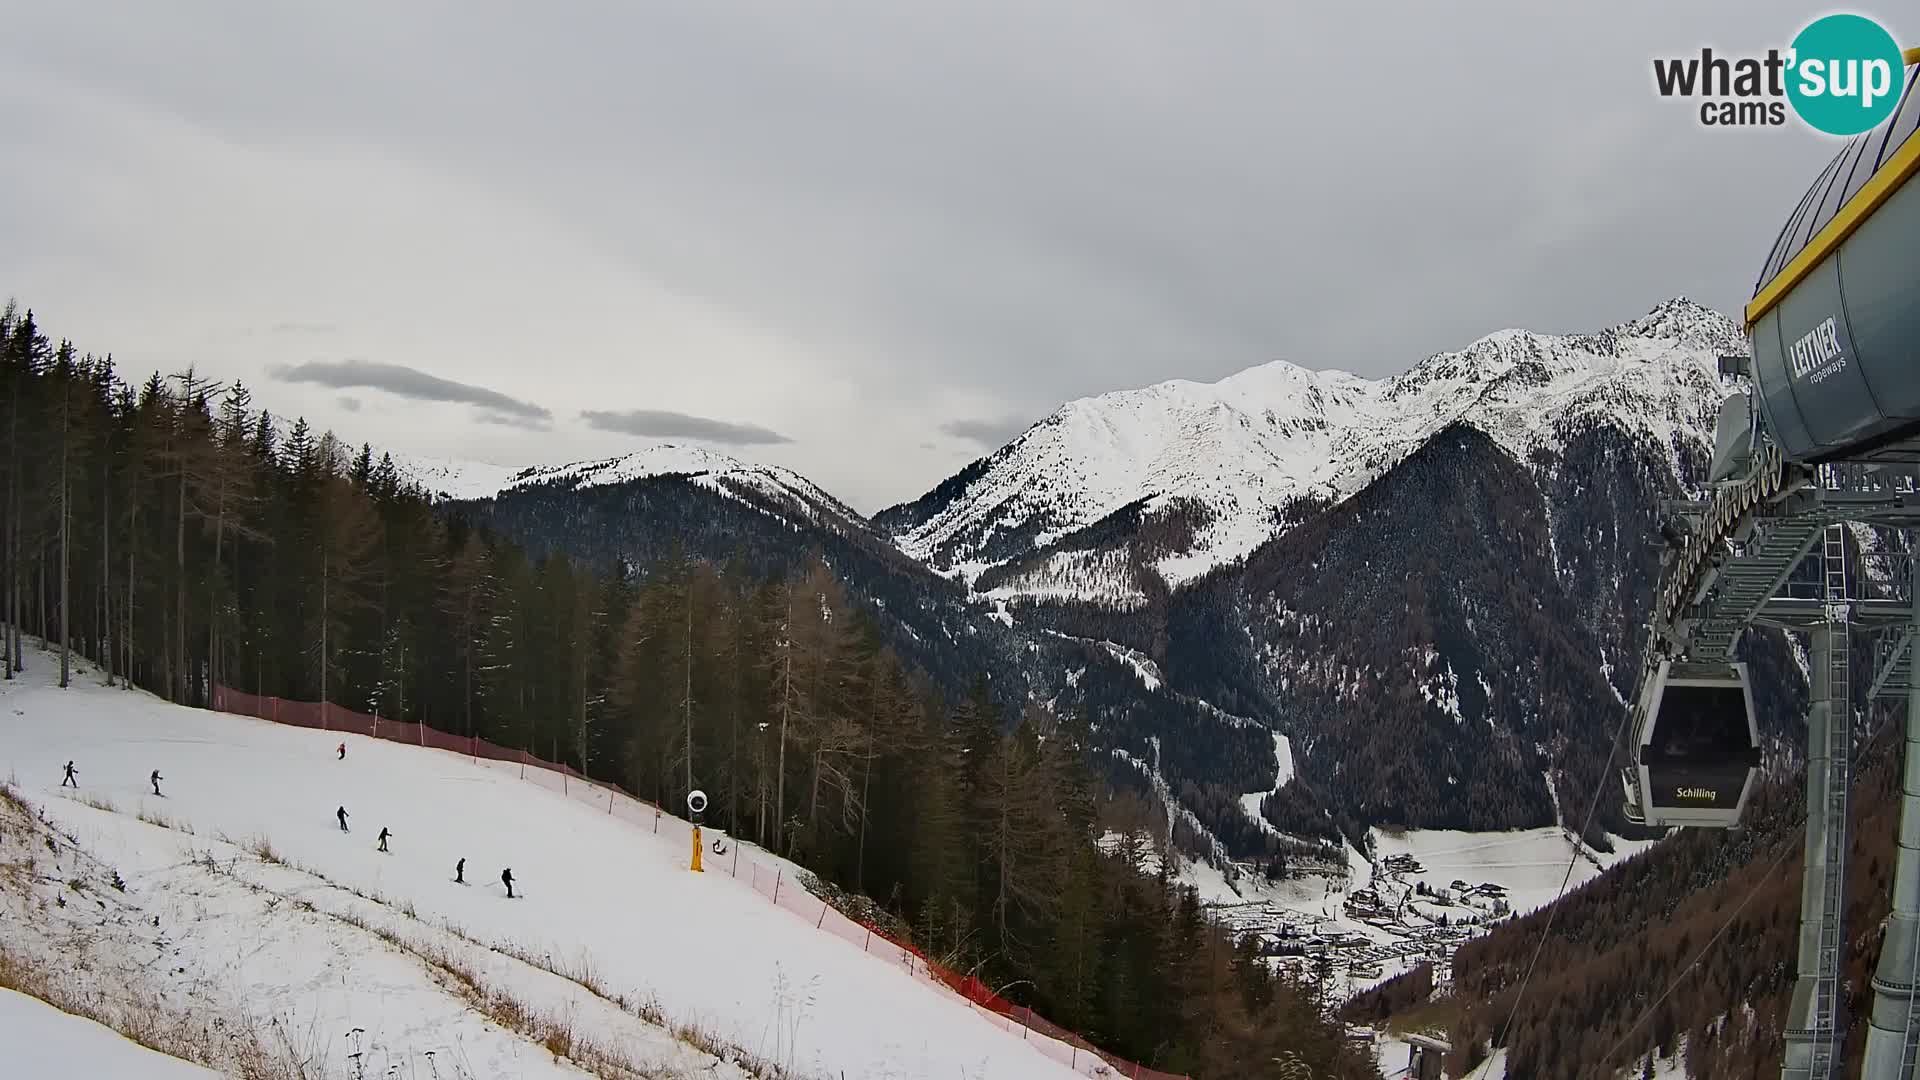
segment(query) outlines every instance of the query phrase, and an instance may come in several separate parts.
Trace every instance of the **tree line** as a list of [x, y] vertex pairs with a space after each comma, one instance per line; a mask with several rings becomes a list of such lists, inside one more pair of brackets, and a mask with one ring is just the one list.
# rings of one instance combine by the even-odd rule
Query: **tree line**
[[1201, 1077], [1272, 1075], [1287, 1050], [1325, 1076], [1375, 1075], [1308, 991], [1274, 972], [1206, 919], [1193, 892], [1095, 844], [1105, 802], [1086, 718], [1032, 707], [1007, 716], [982, 672], [971, 693], [951, 699], [887, 648], [873, 622], [818, 556], [772, 572], [683, 550], [645, 565], [586, 565], [554, 551], [536, 555], [433, 501], [388, 458], [256, 407], [247, 388], [187, 371], [123, 382], [110, 356], [85, 355], [10, 303], [0, 314], [5, 470], [0, 519], [0, 605], [8, 680], [27, 664], [26, 634], [39, 636], [66, 687], [83, 656], [111, 683], [206, 707], [217, 686], [341, 706], [522, 748], [671, 807], [697, 786], [710, 794], [708, 820], [797, 861], [837, 888], [863, 894], [931, 956], [1128, 1058]]

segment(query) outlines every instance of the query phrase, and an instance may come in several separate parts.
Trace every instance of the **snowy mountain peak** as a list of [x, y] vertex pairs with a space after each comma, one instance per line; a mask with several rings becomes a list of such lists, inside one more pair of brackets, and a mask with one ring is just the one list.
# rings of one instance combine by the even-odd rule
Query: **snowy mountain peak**
[[1715, 350], [1719, 353], [1746, 353], [1747, 345], [1742, 325], [1723, 313], [1707, 308], [1682, 295], [1661, 303], [1645, 315], [1629, 321], [1619, 328], [1620, 333], [1642, 338], [1673, 341], [1690, 348]]
[[1744, 347], [1739, 326], [1726, 316], [1678, 296], [1619, 326], [1587, 335], [1556, 335], [1511, 328], [1485, 335], [1461, 350], [1431, 355], [1406, 372], [1377, 381], [1276, 360], [1207, 384], [1181, 380], [1075, 400], [915, 503], [889, 509], [878, 518], [908, 554], [977, 583], [992, 570], [986, 589], [998, 595], [1097, 595], [1116, 602], [1139, 599], [1131, 560], [1112, 546], [1117, 525], [1102, 525], [1102, 541], [1089, 528], [1122, 513], [1138, 518], [1124, 528], [1154, 531], [1152, 567], [1172, 585], [1249, 554], [1283, 527], [1297, 499], [1339, 500], [1360, 490], [1451, 423], [1481, 428], [1522, 462], [1538, 451], [1552, 452], [1579, 431], [1604, 423], [1659, 444], [1667, 455], [1681, 436], [1697, 440], [1708, 430], [1719, 395], [1714, 358]]
[[395, 454], [395, 466], [437, 498], [451, 500], [484, 499], [541, 485], [588, 488], [618, 485], [656, 478], [681, 477], [730, 497], [752, 496], [818, 519], [824, 516], [860, 523], [862, 517], [806, 478], [786, 468], [749, 463], [705, 448], [661, 441], [648, 443], [639, 449], [614, 456], [557, 464], [519, 467]]

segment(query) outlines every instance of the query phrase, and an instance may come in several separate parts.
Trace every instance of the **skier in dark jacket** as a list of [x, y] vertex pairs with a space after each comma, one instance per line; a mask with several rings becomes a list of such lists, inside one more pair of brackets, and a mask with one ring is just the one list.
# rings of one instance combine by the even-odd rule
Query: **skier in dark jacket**
[[343, 806], [338, 808], [336, 813], [341, 831], [345, 832], [349, 831], [347, 824], [348, 815]]
[[378, 836], [379, 845], [377, 850], [384, 852], [388, 852], [387, 841], [391, 832], [384, 826]]
[[150, 779], [155, 796], [162, 796], [159, 786], [159, 782], [163, 778], [156, 768], [151, 774]]
[[465, 860], [463, 856], [456, 864], [456, 883], [465, 884], [464, 879], [464, 866]]
[[506, 889], [508, 898], [514, 898], [512, 875], [511, 869], [507, 868], [502, 870], [501, 879]]
[[341, 742], [338, 747], [339, 760], [344, 760], [345, 752], [345, 746], [344, 742]]
[[64, 776], [61, 786], [74, 786], [77, 790], [77, 782], [74, 780], [76, 773], [73, 762], [71, 760], [64, 766]]

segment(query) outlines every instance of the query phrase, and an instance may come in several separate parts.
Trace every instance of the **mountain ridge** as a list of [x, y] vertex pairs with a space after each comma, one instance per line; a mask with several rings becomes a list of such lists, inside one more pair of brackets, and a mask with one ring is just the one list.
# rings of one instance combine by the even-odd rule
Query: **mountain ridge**
[[[1561, 802], [1589, 797], [1644, 645], [1644, 607], [1658, 569], [1657, 504], [1698, 484], [1722, 392], [1715, 358], [1745, 345], [1732, 319], [1678, 296], [1609, 329], [1577, 335], [1501, 329], [1377, 381], [1275, 361], [1206, 384], [1178, 380], [1076, 400], [914, 500], [862, 518], [803, 477], [702, 450], [666, 447], [567, 465], [496, 471], [465, 489], [441, 476], [459, 511], [540, 551], [562, 550], [600, 566], [618, 558], [640, 571], [686, 553], [782, 574], [816, 550], [845, 582], [887, 643], [956, 699], [984, 674], [1007, 717], [1030, 707], [1086, 714], [1113, 755], [1112, 784], [1175, 801], [1191, 850], [1219, 861], [1272, 858], [1274, 831], [1325, 838], [1385, 821], [1410, 827], [1522, 828], [1551, 823]], [[1378, 784], [1353, 785], [1337, 766], [1373, 753], [1381, 737], [1399, 743]], [[1272, 733], [1291, 738], [1301, 768], [1275, 792]], [[1378, 696], [1379, 710], [1357, 709], [1356, 694]], [[1248, 793], [1263, 793], [1261, 817], [1248, 813]], [[1467, 767], [1487, 751], [1498, 767]]]

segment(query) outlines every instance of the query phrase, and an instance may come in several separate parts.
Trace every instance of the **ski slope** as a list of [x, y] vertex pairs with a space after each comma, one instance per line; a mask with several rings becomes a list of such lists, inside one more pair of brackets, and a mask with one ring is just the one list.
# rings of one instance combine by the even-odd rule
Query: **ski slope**
[[0, 1055], [10, 1080], [71, 1080], [76, 1077], [124, 1077], [145, 1080], [217, 1080], [220, 1074], [146, 1048], [96, 1022], [61, 1011], [33, 997], [0, 988]]
[[[656, 835], [592, 805], [520, 779], [513, 768], [438, 751], [349, 736], [345, 761], [334, 756], [341, 736], [169, 705], [143, 693], [103, 688], [97, 674], [82, 674], [66, 692], [48, 685], [52, 663], [39, 656], [24, 679], [0, 688], [0, 771], [84, 847], [128, 875], [129, 895], [166, 889], [191, 848], [243, 852], [264, 839], [284, 863], [248, 871], [331, 883], [335, 903], [350, 890], [380, 899], [378, 919], [402, 909], [469, 942], [496, 943], [567, 969], [587, 968], [608, 994], [656, 1004], [664, 1017], [809, 1077], [1053, 1079], [1077, 1074], [946, 991], [767, 902], [743, 877], [688, 873], [684, 833]], [[314, 1002], [310, 1022], [336, 1041], [371, 1018], [429, 1040], [446, 1004], [407, 997], [419, 989], [399, 972], [366, 967], [367, 989], [344, 982], [322, 934], [247, 943], [264, 959], [247, 967], [245, 1001]], [[500, 1057], [485, 1075], [547, 1075]], [[62, 763], [75, 761], [81, 791], [58, 790]], [[192, 828], [192, 834], [141, 823], [140, 812]], [[508, 901], [497, 879], [510, 866], [520, 898]], [[145, 778], [158, 768], [166, 797], [154, 798]], [[333, 817], [336, 806], [346, 807], [352, 832], [342, 834]], [[381, 827], [393, 829], [390, 854], [375, 850]], [[467, 886], [452, 883], [454, 863], [465, 857]], [[113, 804], [114, 812], [83, 805], [74, 795]], [[377, 994], [372, 1005], [351, 1001], [358, 988]], [[276, 970], [309, 983], [275, 985]], [[741, 1075], [725, 1067], [699, 1075]]]

